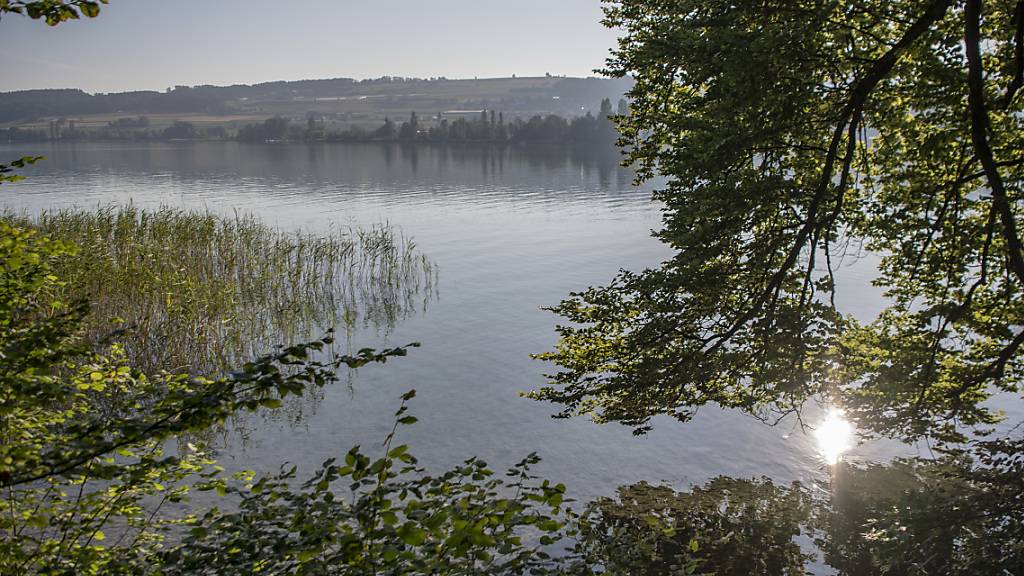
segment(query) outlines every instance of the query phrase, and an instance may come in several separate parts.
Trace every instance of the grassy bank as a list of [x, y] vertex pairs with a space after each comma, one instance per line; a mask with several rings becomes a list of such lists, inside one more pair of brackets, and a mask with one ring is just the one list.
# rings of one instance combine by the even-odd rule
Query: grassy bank
[[93, 303], [87, 336], [99, 340], [116, 328], [124, 328], [123, 340], [132, 363], [149, 372], [163, 369], [210, 373], [234, 367], [277, 344], [306, 339], [329, 327], [350, 328], [369, 326], [386, 329], [403, 316], [425, 305], [431, 294], [436, 271], [430, 261], [416, 249], [415, 244], [384, 225], [365, 230], [347, 229], [327, 234], [280, 231], [247, 214], [227, 217], [201, 212], [167, 208], [151, 211], [130, 206], [102, 208], [94, 211], [66, 210], [47, 212], [31, 217], [5, 212], [0, 218], [14, 224], [33, 227], [52, 237], [79, 246], [76, 254], [63, 260], [55, 273], [66, 281], [61, 297], [69, 300], [86, 299]]

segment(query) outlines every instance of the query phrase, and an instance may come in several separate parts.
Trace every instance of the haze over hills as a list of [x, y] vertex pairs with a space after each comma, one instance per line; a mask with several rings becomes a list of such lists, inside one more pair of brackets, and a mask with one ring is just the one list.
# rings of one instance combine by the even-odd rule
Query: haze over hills
[[56, 118], [76, 119], [80, 127], [104, 125], [120, 117], [145, 115], [154, 125], [169, 124], [176, 120], [232, 127], [274, 116], [299, 119], [316, 116], [336, 126], [375, 125], [386, 117], [403, 118], [413, 111], [429, 114], [498, 110], [511, 117], [553, 114], [570, 117], [597, 110], [602, 99], [618, 100], [630, 87], [633, 80], [625, 79], [549, 77], [466, 79], [385, 77], [367, 80], [344, 78], [271, 82], [251, 85], [174, 87], [165, 92], [147, 91], [90, 94], [78, 89], [48, 89], [0, 93], [0, 123], [6, 127], [41, 128]]

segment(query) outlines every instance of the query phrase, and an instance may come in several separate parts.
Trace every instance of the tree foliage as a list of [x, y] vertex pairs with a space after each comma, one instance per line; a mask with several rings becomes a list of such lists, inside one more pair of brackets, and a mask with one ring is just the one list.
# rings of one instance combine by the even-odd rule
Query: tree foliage
[[98, 16], [102, 5], [108, 4], [109, 0], [0, 0], [0, 16], [9, 13], [26, 15], [33, 19], [43, 19], [51, 27], [70, 20], [76, 20], [83, 16], [90, 18]]
[[0, 164], [0, 184], [7, 182], [16, 182], [24, 179], [24, 176], [14, 173], [17, 169], [22, 169], [43, 159], [43, 157], [27, 156], [12, 161], [8, 164]]
[[[664, 227], [656, 235], [678, 252], [658, 269], [622, 273], [612, 284], [576, 294], [553, 309], [568, 320], [556, 351], [541, 356], [563, 368], [535, 397], [565, 404], [563, 415], [591, 413], [600, 421], [619, 421], [644, 431], [653, 415], [669, 414], [686, 421], [701, 404], [716, 403], [771, 419], [798, 410], [809, 398], [822, 396], [845, 407], [863, 430], [908, 439], [927, 436], [956, 441], [963, 426], [985, 426], [997, 417], [983, 402], [993, 391], [1019, 391], [1024, 337], [1024, 261], [1018, 221], [1024, 208], [1022, 143], [1024, 56], [1024, 3], [974, 0], [830, 1], [620, 0], [606, 5], [606, 24], [623, 31], [606, 72], [636, 78], [629, 114], [618, 125], [642, 179], [664, 174], [669, 182], [655, 197], [665, 204]], [[844, 261], [864, 250], [882, 257], [876, 284], [887, 298], [887, 308], [875, 320], [862, 323], [836, 305]]]

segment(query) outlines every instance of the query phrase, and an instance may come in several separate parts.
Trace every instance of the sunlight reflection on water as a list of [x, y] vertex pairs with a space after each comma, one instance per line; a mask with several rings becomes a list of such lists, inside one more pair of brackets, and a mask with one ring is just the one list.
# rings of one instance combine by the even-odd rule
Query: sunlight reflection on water
[[815, 435], [821, 455], [829, 465], [834, 465], [841, 459], [842, 455], [853, 447], [854, 426], [844, 417], [844, 411], [833, 407], [827, 413], [825, 418], [815, 431]]

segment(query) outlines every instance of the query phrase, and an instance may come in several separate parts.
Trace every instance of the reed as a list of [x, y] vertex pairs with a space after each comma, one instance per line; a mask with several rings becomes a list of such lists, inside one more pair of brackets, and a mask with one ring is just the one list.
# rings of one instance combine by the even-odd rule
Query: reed
[[397, 320], [426, 305], [434, 293], [436, 269], [411, 241], [384, 224], [368, 229], [344, 229], [325, 234], [283, 231], [266, 225], [251, 215], [220, 216], [211, 213], [170, 208], [145, 210], [129, 205], [88, 211], [75, 209], [44, 212], [33, 217], [5, 211], [0, 217], [13, 224], [37, 228], [45, 235], [78, 245], [78, 253], [60, 263], [56, 273], [67, 281], [61, 295], [66, 300], [86, 299], [93, 305], [85, 335], [98, 340], [119, 324], [126, 330], [119, 335], [133, 364], [146, 371], [173, 370], [212, 374], [234, 367], [279, 344], [307, 339], [330, 327], [390, 329]]

